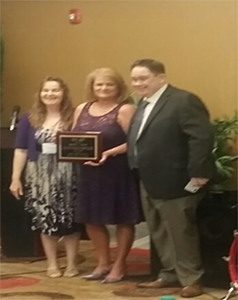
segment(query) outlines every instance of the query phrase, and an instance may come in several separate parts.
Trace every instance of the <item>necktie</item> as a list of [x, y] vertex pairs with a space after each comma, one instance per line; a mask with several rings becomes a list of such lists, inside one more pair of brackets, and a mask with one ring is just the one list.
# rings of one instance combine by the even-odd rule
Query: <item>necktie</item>
[[143, 118], [144, 113], [146, 106], [150, 103], [147, 101], [143, 100], [140, 104], [137, 110], [132, 124], [131, 125], [130, 134], [129, 132], [128, 141], [128, 155], [129, 165], [131, 169], [136, 168], [138, 168], [136, 150], [136, 142], [138, 134]]

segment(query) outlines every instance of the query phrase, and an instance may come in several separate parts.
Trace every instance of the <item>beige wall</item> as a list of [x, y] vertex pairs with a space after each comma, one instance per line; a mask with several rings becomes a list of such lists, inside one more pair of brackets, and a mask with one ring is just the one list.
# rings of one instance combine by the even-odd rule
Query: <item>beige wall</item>
[[[236, 107], [237, 93], [237, 2], [228, 0], [220, 1], [90, 1], [2, 1], [2, 31], [5, 47], [3, 86], [3, 123], [7, 125], [13, 105], [21, 105], [23, 111], [27, 110], [31, 105], [33, 97], [39, 83], [44, 76], [49, 74], [63, 77], [70, 87], [75, 105], [84, 100], [83, 92], [85, 76], [95, 68], [103, 66], [112, 66], [119, 70], [129, 83], [129, 66], [135, 59], [148, 57], [158, 59], [165, 63], [169, 80], [173, 85], [192, 91], [200, 95], [210, 110], [213, 117], [232, 113]], [[83, 13], [83, 22], [79, 25], [70, 25], [68, 21], [68, 12], [70, 8], [81, 8]]]

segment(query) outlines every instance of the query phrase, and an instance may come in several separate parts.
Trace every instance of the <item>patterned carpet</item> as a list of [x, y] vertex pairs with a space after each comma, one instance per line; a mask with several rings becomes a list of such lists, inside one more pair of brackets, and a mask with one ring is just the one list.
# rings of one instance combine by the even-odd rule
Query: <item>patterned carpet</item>
[[[0, 298], [8, 300], [43, 300], [50, 299], [65, 300], [69, 299], [92, 300], [103, 299], [128, 300], [132, 299], [137, 300], [141, 299], [158, 300], [161, 295], [175, 295], [175, 300], [183, 299], [178, 296], [179, 288], [153, 289], [141, 289], [137, 288], [137, 283], [145, 280], [149, 280], [149, 251], [145, 249], [132, 249], [128, 259], [128, 273], [124, 280], [119, 283], [111, 284], [101, 284], [101, 282], [92, 282], [81, 279], [80, 276], [93, 270], [96, 263], [94, 256], [94, 251], [90, 241], [82, 241], [80, 247], [78, 259], [80, 274], [79, 276], [72, 278], [63, 278], [52, 279], [45, 276], [46, 262], [43, 260], [30, 263], [25, 261], [19, 262], [1, 262], [1, 281], [0, 279], [1, 292]], [[225, 296], [227, 291], [214, 289], [205, 289], [205, 295], [192, 299], [196, 300], [218, 300]], [[59, 260], [61, 268], [65, 268], [66, 259], [60, 255]], [[112, 247], [112, 261], [116, 253], [116, 249]]]

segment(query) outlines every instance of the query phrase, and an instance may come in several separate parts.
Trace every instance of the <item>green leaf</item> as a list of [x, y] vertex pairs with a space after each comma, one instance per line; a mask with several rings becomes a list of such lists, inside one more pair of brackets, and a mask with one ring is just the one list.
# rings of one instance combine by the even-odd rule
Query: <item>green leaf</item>
[[236, 111], [230, 116], [225, 116], [221, 118], [217, 118], [212, 121], [212, 123], [214, 130], [214, 139], [215, 137], [214, 146], [212, 152], [213, 156], [215, 160], [216, 167], [219, 174], [226, 179], [232, 178], [234, 173], [235, 169], [232, 165], [232, 162], [237, 158], [232, 153], [231, 145], [237, 137], [238, 131], [238, 111]]

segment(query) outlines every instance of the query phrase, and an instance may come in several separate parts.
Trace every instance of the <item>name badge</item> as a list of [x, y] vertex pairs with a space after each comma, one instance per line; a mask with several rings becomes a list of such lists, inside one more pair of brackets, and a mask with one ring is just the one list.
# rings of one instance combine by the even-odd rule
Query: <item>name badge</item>
[[56, 154], [57, 152], [57, 145], [54, 143], [43, 143], [42, 146], [42, 153], [45, 154]]

